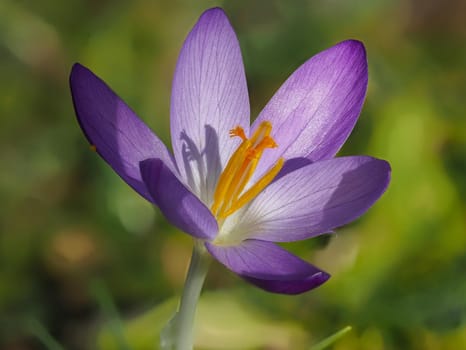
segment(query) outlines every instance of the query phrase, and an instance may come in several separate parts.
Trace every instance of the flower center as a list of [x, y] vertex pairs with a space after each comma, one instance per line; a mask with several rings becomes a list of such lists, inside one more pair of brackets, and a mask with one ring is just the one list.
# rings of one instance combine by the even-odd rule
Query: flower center
[[270, 135], [272, 128], [272, 124], [267, 121], [263, 121], [259, 126], [250, 139], [247, 138], [242, 127], [238, 126], [230, 131], [230, 137], [240, 137], [242, 142], [230, 158], [225, 168], [219, 178], [215, 191], [211, 211], [220, 223], [228, 217], [253, 199], [271, 182], [281, 169], [284, 163], [284, 159], [280, 158], [275, 165], [270, 168], [259, 180], [245, 191], [246, 186], [253, 175], [259, 161], [263, 153], [266, 148], [276, 148], [277, 144]]

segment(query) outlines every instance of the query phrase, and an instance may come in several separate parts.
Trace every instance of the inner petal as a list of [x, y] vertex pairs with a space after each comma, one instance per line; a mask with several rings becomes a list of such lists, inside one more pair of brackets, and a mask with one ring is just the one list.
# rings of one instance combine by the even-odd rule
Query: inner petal
[[174, 155], [181, 180], [210, 208], [216, 184], [222, 169], [239, 143], [237, 140], [229, 142], [228, 131], [238, 125], [243, 125], [247, 136], [249, 132], [249, 121], [250, 113], [247, 86], [239, 44], [235, 33], [223, 10], [216, 8], [205, 11], [185, 40], [178, 59], [173, 80], [170, 110], [170, 129]]

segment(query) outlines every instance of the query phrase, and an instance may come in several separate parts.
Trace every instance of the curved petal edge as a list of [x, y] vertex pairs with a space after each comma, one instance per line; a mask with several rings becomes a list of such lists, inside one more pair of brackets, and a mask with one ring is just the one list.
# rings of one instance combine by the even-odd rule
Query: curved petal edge
[[242, 213], [241, 221], [231, 226], [230, 236], [239, 239], [257, 239], [275, 242], [288, 242], [306, 239], [320, 234], [327, 233], [356, 219], [366, 212], [379, 198], [386, 190], [390, 181], [391, 169], [389, 163], [383, 160], [365, 156], [353, 156], [336, 158], [317, 162], [307, 165], [287, 173], [272, 183], [254, 199], [246, 211]]
[[74, 108], [79, 123], [87, 139], [96, 151], [115, 171], [119, 176], [147, 200], [153, 201], [141, 177], [139, 167], [139, 162], [148, 158], [160, 158], [173, 169], [174, 165], [172, 158], [164, 144], [137, 116], [116, 93], [111, 90], [104, 82], [87, 68], [77, 63], [72, 66], [70, 77], [70, 85]]
[[268, 280], [253, 278], [245, 276], [240, 276], [245, 280], [250, 283], [266, 291], [279, 294], [283, 294], [294, 295], [303, 293], [311, 290], [318, 287], [324, 283], [330, 278], [329, 274], [323, 271], [319, 271], [305, 278], [294, 280], [289, 280], [285, 281], [281, 280]]
[[273, 243], [257, 240], [246, 240], [235, 246], [219, 246], [206, 242], [205, 244], [208, 251], [221, 263], [247, 281], [267, 291], [282, 294], [298, 294], [317, 287], [325, 282], [330, 276], [330, 275], [280, 247]]
[[268, 120], [274, 125], [272, 136], [279, 146], [277, 150], [264, 155], [258, 170], [258, 176], [280, 157], [287, 159], [302, 157], [306, 157], [313, 161], [332, 158], [341, 147], [351, 132], [361, 111], [367, 88], [368, 77], [366, 51], [363, 44], [355, 40], [348, 40], [340, 43], [315, 55], [298, 68], [285, 82], [274, 95], [255, 121], [251, 129], [255, 130], [261, 121]]
[[240, 242], [236, 245], [222, 246], [207, 242], [205, 244], [208, 251], [220, 262], [232, 271], [240, 275], [254, 278], [270, 280], [295, 280], [307, 277], [320, 271], [312, 265], [300, 258], [292, 254], [274, 243], [258, 240], [251, 239]]

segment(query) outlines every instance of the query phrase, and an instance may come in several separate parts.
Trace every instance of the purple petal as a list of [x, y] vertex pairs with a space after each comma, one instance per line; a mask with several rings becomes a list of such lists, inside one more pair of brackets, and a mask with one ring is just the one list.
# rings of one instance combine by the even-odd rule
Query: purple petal
[[348, 137], [356, 122], [362, 107], [366, 91], [368, 77], [366, 55], [363, 44], [353, 40], [349, 40], [340, 43], [312, 57], [294, 72], [275, 94], [260, 114], [251, 128], [252, 131], [264, 120], [272, 121], [273, 127], [272, 135], [279, 146], [274, 152], [266, 152], [257, 171], [257, 177], [281, 156], [287, 159], [301, 157], [306, 157], [313, 161], [331, 158], [335, 155]]
[[320, 270], [294, 255], [273, 243], [257, 240], [246, 240], [234, 246], [220, 246], [210, 243], [206, 243], [207, 249], [215, 258], [232, 271], [242, 276], [256, 279], [271, 280], [292, 281], [301, 280], [320, 272]]
[[251, 238], [277, 242], [285, 242], [305, 239], [320, 234], [328, 232], [335, 228], [351, 222], [363, 214], [382, 194], [387, 188], [390, 178], [390, 167], [388, 163], [382, 160], [363, 156], [337, 158], [313, 163], [288, 173], [271, 184], [262, 192], [255, 199], [244, 213], [241, 220], [230, 234], [233, 236], [238, 235], [244, 239]]
[[259, 279], [248, 277], [242, 276], [245, 280], [255, 285], [260, 288], [270, 292], [282, 294], [288, 294], [292, 295], [304, 293], [321, 285], [329, 279], [330, 275], [323, 271], [316, 269], [315, 273], [304, 278], [300, 279], [286, 281], [280, 280], [271, 280]]
[[148, 158], [160, 158], [172, 168], [174, 167], [172, 159], [165, 146], [157, 137], [136, 115], [103, 81], [82, 65], [76, 63], [72, 69], [70, 77], [71, 90], [75, 111], [80, 125], [89, 142], [94, 145], [98, 154], [116, 171], [119, 176], [144, 197], [150, 201], [152, 200], [141, 178], [139, 167], [139, 162]]
[[200, 200], [185, 187], [164, 163], [161, 159], [149, 159], [140, 163], [142, 177], [155, 203], [170, 222], [177, 227], [185, 232], [190, 234], [195, 237], [203, 239], [209, 239], [214, 238], [218, 230], [217, 221], [212, 215], [210, 211]]
[[172, 91], [171, 108], [171, 134], [174, 154], [182, 176], [193, 191], [206, 203], [211, 199], [221, 170], [234, 150], [239, 145], [239, 140], [229, 138], [229, 130], [239, 125], [245, 129], [246, 135], [249, 131], [249, 101], [243, 63], [237, 38], [223, 10], [215, 8], [207, 11], [202, 15], [186, 39], [180, 53], [175, 72]]

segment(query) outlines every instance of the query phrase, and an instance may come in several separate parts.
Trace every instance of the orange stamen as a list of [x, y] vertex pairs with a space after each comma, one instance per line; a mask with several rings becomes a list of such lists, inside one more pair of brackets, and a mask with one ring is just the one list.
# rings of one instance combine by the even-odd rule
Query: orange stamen
[[244, 129], [238, 126], [230, 131], [230, 137], [238, 136], [242, 139], [242, 143], [233, 154], [219, 178], [214, 195], [214, 200], [211, 209], [212, 213], [219, 219], [224, 219], [245, 205], [258, 195], [273, 179], [282, 168], [284, 161], [281, 157], [274, 166], [244, 193], [245, 188], [252, 177], [260, 159], [265, 149], [278, 147], [275, 141], [270, 135], [272, 130], [272, 126], [270, 122], [266, 121], [261, 123], [249, 140], [245, 134]]

